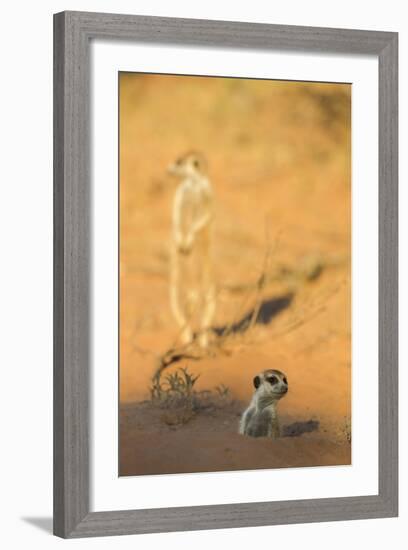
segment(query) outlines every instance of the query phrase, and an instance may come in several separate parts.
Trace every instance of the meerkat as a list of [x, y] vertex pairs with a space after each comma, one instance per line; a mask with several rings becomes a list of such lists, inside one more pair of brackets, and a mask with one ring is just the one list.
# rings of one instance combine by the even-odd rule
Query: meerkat
[[[174, 196], [172, 214], [171, 262], [170, 271], [170, 300], [172, 312], [181, 330], [180, 338], [186, 345], [194, 340], [194, 332], [197, 332], [200, 346], [207, 347], [210, 329], [214, 315], [216, 303], [212, 253], [213, 235], [213, 194], [210, 182], [206, 174], [207, 166], [205, 159], [200, 153], [190, 152], [179, 158], [168, 169], [169, 173], [180, 180]], [[197, 331], [193, 330], [194, 324], [198, 325]]]
[[270, 437], [275, 439], [280, 436], [280, 430], [277, 412], [277, 404], [280, 399], [285, 396], [288, 390], [288, 382], [285, 374], [278, 370], [268, 369], [256, 376], [253, 380], [255, 392], [249, 405], [241, 417], [239, 429], [239, 434], [255, 437]]

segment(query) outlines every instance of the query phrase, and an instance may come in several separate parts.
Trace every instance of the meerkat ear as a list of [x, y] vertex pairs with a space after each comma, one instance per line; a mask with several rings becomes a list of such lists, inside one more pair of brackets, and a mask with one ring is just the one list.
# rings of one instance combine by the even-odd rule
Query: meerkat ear
[[253, 380], [254, 387], [257, 389], [260, 385], [261, 381], [259, 376], [255, 376]]

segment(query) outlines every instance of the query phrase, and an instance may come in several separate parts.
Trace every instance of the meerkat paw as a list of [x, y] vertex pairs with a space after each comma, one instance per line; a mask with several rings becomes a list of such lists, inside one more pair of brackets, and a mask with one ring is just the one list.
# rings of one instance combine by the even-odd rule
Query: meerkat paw
[[184, 244], [179, 245], [178, 248], [178, 252], [183, 255], [186, 256], [187, 256], [191, 253], [192, 249], [192, 247], [183, 243]]
[[180, 339], [183, 344], [188, 344], [192, 342], [193, 338], [193, 333], [189, 326], [183, 329]]
[[201, 332], [198, 338], [198, 340], [200, 347], [205, 348], [207, 348], [209, 344], [209, 336], [207, 331], [202, 331], [204, 332]]
[[188, 255], [192, 252], [194, 244], [194, 236], [189, 234], [185, 237], [179, 237], [177, 241], [177, 248], [179, 253], [183, 255]]

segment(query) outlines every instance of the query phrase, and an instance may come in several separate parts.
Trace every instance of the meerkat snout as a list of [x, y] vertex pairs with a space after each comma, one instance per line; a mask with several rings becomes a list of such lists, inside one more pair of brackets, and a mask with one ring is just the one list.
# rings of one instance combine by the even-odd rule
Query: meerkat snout
[[279, 400], [285, 396], [288, 391], [288, 381], [286, 376], [283, 372], [269, 368], [253, 378], [253, 384], [255, 388], [255, 392], [249, 405], [242, 415], [239, 429], [239, 433], [255, 437], [270, 437], [275, 438], [279, 437], [280, 433], [277, 411], [277, 404]]

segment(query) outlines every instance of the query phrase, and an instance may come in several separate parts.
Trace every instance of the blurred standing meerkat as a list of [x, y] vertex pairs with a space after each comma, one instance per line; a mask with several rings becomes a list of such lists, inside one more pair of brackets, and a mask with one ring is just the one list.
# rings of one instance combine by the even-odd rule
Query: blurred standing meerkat
[[280, 399], [285, 396], [288, 390], [288, 382], [285, 374], [280, 371], [272, 369], [268, 369], [256, 376], [253, 380], [255, 392], [249, 406], [244, 412], [241, 418], [239, 429], [239, 433], [254, 437], [271, 437], [275, 439], [280, 436], [280, 430], [277, 412], [277, 404]]
[[170, 280], [170, 301], [173, 314], [181, 330], [181, 339], [183, 343], [190, 343], [194, 337], [194, 327], [198, 335], [199, 344], [205, 348], [208, 344], [209, 332], [215, 311], [216, 304], [212, 254], [213, 234], [213, 195], [211, 185], [206, 175], [206, 161], [201, 153], [191, 152], [179, 158], [169, 168], [169, 172], [180, 180], [174, 197], [172, 215], [172, 226]]

